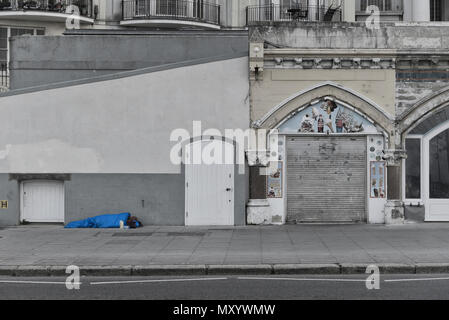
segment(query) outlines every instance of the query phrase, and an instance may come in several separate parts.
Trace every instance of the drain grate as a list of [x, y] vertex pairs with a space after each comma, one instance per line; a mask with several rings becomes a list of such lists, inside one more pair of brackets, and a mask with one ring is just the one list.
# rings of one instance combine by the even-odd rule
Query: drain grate
[[206, 233], [204, 232], [166, 232], [167, 236], [173, 236], [178, 237], [185, 236], [190, 237], [188, 236], [197, 237], [202, 237], [206, 235]]
[[120, 240], [116, 239], [118, 240], [111, 240], [105, 243], [105, 245], [136, 245], [140, 243], [142, 241], [138, 240]]
[[143, 237], [152, 236], [153, 234], [153, 232], [135, 232], [131, 233], [125, 232], [120, 232], [118, 233], [113, 233], [112, 236], [115, 237]]
[[162, 236], [181, 237], [203, 237], [208, 233], [204, 232], [135, 232], [131, 233], [125, 232], [120, 232], [116, 233], [113, 233], [112, 236], [115, 237], [139, 237], [158, 236]]

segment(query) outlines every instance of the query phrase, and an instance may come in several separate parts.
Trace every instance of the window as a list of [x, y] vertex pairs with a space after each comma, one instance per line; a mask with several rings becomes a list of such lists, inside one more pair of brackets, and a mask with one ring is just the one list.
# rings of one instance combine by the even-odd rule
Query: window
[[11, 37], [15, 36], [28, 35], [34, 35], [34, 29], [16, 28], [11, 28]]
[[430, 0], [430, 20], [433, 21], [442, 21], [442, 1], [440, 0]]
[[406, 145], [407, 155], [406, 166], [405, 170], [406, 182], [405, 187], [406, 199], [421, 199], [421, 139], [406, 139]]
[[2, 65], [7, 63], [7, 59], [8, 43], [8, 29], [6, 28], [0, 28], [0, 64], [2, 64]]
[[449, 199], [449, 129], [447, 129], [429, 141], [429, 166], [430, 184], [429, 189], [431, 199]]
[[32, 28], [10, 27], [0, 27], [0, 87], [9, 87], [9, 72], [8, 68], [9, 58], [9, 43], [8, 39], [10, 36], [33, 35], [44, 35], [46, 30], [39, 28]]

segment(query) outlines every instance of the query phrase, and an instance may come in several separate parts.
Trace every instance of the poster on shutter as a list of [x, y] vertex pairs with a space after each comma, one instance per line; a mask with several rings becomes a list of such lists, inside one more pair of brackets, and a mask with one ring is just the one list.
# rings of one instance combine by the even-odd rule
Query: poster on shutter
[[385, 182], [386, 175], [385, 170], [385, 161], [372, 161], [370, 164], [370, 177], [371, 175], [370, 184], [370, 197], [376, 199], [382, 199], [386, 197]]
[[276, 172], [267, 176], [267, 198], [282, 198], [282, 171], [283, 167], [282, 162], [278, 162], [278, 166]]
[[291, 115], [278, 129], [281, 134], [307, 133], [316, 134], [351, 134], [362, 133], [366, 134], [373, 133], [377, 133], [376, 127], [369, 121], [360, 114], [353, 110], [337, 102], [327, 99], [323, 99], [304, 108], [300, 108], [297, 112]]

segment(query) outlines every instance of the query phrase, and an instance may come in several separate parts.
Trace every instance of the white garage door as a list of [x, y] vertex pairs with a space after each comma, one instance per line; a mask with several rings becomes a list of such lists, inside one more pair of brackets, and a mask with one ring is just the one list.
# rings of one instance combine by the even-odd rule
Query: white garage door
[[64, 222], [64, 187], [63, 182], [55, 181], [27, 181], [22, 183], [22, 195], [21, 199], [22, 203], [22, 220], [29, 222]]
[[287, 205], [288, 209], [287, 220], [295, 223], [308, 222], [361, 222], [366, 220], [366, 198], [367, 194], [366, 177], [366, 137], [287, 137]]

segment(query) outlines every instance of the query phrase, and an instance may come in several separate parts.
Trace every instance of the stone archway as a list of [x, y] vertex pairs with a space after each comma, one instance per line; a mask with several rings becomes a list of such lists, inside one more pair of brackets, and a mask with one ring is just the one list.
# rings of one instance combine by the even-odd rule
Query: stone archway
[[429, 126], [445, 120], [449, 120], [449, 87], [446, 87], [426, 97], [418, 102], [398, 119], [397, 131], [401, 136], [401, 144], [403, 144], [408, 133], [420, 126]]
[[[420, 211], [425, 221], [449, 221], [447, 210], [449, 203], [449, 194], [446, 193], [449, 179], [449, 164], [448, 159], [449, 141], [448, 137], [449, 119], [449, 86], [429, 95], [418, 102], [398, 119], [397, 130], [401, 138], [401, 145], [408, 149], [408, 159], [410, 166], [404, 170], [405, 174], [404, 182], [405, 192], [405, 199], [411, 201], [419, 198], [419, 202], [423, 204], [424, 212]], [[410, 193], [411, 189], [417, 193]], [[414, 143], [416, 147], [410, 147]]]

